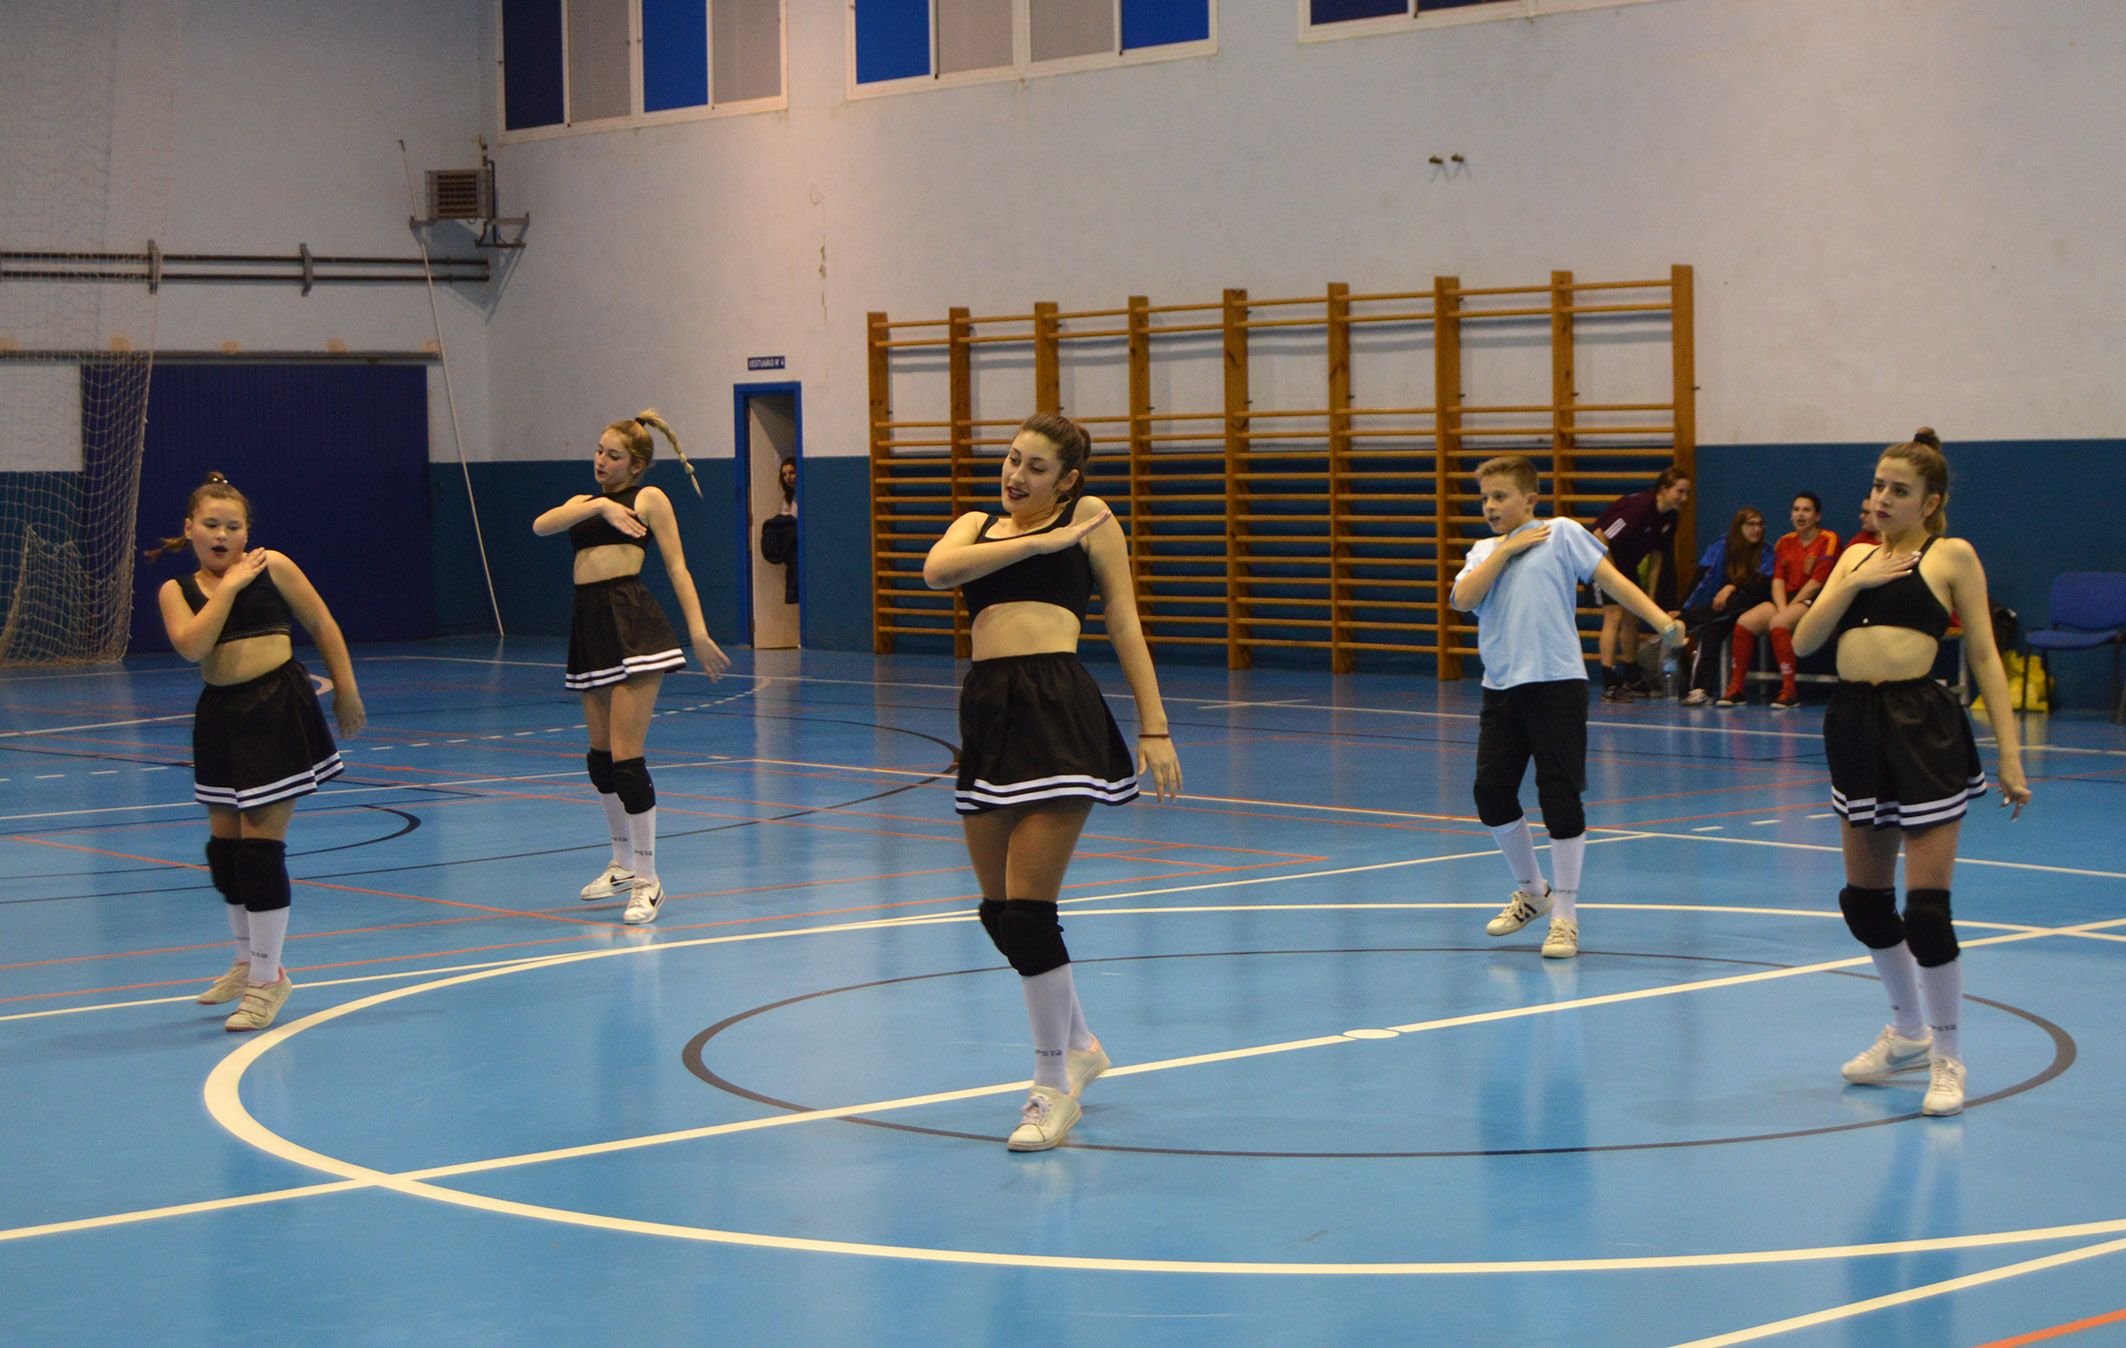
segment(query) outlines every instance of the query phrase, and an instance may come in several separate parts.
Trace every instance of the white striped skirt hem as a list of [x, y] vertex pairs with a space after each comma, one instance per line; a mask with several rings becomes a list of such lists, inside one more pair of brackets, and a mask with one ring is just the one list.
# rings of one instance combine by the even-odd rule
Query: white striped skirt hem
[[275, 782], [241, 790], [195, 782], [195, 801], [209, 805], [248, 810], [315, 791], [321, 784], [341, 774], [345, 766], [336, 750], [330, 756], [307, 769]]

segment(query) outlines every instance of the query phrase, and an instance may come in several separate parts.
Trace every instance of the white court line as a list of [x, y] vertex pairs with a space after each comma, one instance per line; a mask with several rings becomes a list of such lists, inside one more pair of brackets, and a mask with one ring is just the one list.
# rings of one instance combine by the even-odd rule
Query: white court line
[[[307, 980], [300, 985], [305, 990], [427, 976], [437, 974], [483, 970], [536, 961], [548, 957], [541, 955], [477, 963], [410, 970], [326, 980]], [[173, 1004], [194, 1004], [195, 996], [187, 994], [122, 1002], [87, 1005], [0, 1015], [0, 1023], [38, 1019], [94, 1012]]]
[[1691, 1341], [1674, 1348], [1724, 1348], [1848, 1318], [1949, 1293], [2126, 1251], [2126, 1240], [2114, 1240], [1930, 1284], [1741, 1330]]
[[[807, 1240], [645, 1223], [517, 1203], [425, 1184], [426, 1180], [978, 1097], [1024, 1090], [1025, 1081], [759, 1118], [641, 1137], [390, 1174], [315, 1153], [263, 1129], [242, 1106], [238, 1086], [248, 1064], [292, 1035], [345, 1015], [411, 995], [547, 966], [786, 937], [876, 930], [935, 922], [937, 915], [720, 936], [511, 961], [417, 987], [397, 989], [323, 1010], [252, 1039], [217, 1066], [205, 1089], [210, 1109], [231, 1133], [273, 1155], [344, 1177], [344, 1181], [3, 1231], [0, 1242], [373, 1187], [485, 1210], [607, 1229], [775, 1248], [1010, 1266], [1295, 1274], [1530, 1272], [1576, 1269], [1662, 1268], [1764, 1263], [1958, 1248], [2116, 1231], [2126, 1222], [2092, 1223], [2074, 1227], [1809, 1250], [1616, 1259], [1389, 1265], [1224, 1264], [1003, 1255]], [[1864, 964], [1866, 956], [1803, 968], [1776, 970], [1394, 1027], [1398, 1034], [1644, 999]], [[1489, 904], [1313, 904], [1098, 910], [1089, 916], [1362, 909], [1482, 908]], [[1361, 1032], [1110, 1069], [1118, 1076], [1372, 1039]], [[2078, 928], [2014, 928], [2009, 934], [1965, 943], [1970, 946], [2082, 933]], [[1811, 910], [1762, 910], [1828, 921], [1838, 914]], [[1720, 913], [1744, 911], [1720, 906], [1654, 905]], [[972, 922], [976, 916], [963, 910], [949, 920]], [[2084, 927], [2125, 925], [2122, 919]]]
[[81, 731], [111, 729], [192, 719], [192, 712], [177, 714], [95, 723], [0, 732], [0, 739], [49, 735]]
[[[1703, 833], [1673, 833], [1626, 827], [1589, 826], [1588, 833], [1626, 833], [1633, 836], [1800, 850], [1840, 854], [1842, 849], [1836, 846], [1754, 838], [1711, 837]], [[2126, 880], [2126, 872], [2120, 872], [1984, 859], [1959, 854], [1955, 859], [1957, 866], [1975, 866]]]

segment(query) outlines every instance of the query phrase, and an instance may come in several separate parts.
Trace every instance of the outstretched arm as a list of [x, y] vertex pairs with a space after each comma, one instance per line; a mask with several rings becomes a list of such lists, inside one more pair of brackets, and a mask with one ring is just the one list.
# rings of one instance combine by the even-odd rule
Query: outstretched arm
[[1684, 636], [1683, 623], [1672, 618], [1635, 583], [1627, 577], [1605, 556], [1596, 565], [1593, 578], [1596, 584], [1625, 608], [1646, 622], [1660, 634], [1665, 645], [1679, 645]]
[[730, 667], [730, 659], [709, 636], [695, 586], [686, 563], [674, 512], [668, 497], [659, 489], [646, 487], [637, 495], [636, 508], [656, 541], [698, 658], [714, 682]]
[[1987, 582], [1977, 554], [1964, 539], [1945, 539], [1933, 550], [1948, 553], [1952, 605], [1962, 626], [1966, 660], [1983, 697], [2000, 756], [2001, 805], [2011, 808], [2013, 818], [2032, 799], [2020, 758], [2019, 729], [2012, 708], [2006, 677], [1994, 639]]
[[1182, 775], [1136, 604], [1125, 535], [1109, 511], [1098, 511], [1103, 522], [1087, 543], [1089, 558], [1101, 596], [1107, 632], [1135, 700], [1140, 726], [1136, 757], [1139, 776], [1150, 773], [1156, 801], [1178, 800], [1182, 785]]
[[335, 718], [341, 734], [350, 737], [360, 734], [367, 721], [344, 636], [317, 590], [300, 568], [282, 553], [269, 553], [269, 572], [293, 614], [315, 641], [333, 685]]

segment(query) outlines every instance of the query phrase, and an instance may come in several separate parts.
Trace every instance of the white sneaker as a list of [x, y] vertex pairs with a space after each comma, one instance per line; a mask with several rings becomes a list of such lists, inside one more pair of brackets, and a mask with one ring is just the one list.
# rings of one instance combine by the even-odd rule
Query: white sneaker
[[637, 881], [632, 888], [630, 900], [623, 913], [624, 923], [638, 925], [645, 924], [655, 921], [665, 896], [660, 883], [655, 881]]
[[1894, 1026], [1886, 1025], [1868, 1048], [1844, 1064], [1841, 1070], [1846, 1080], [1858, 1084], [1881, 1084], [1900, 1074], [1927, 1068], [1932, 1043], [1931, 1036], [1909, 1039], [1899, 1034]]
[[1022, 1108], [1021, 1121], [1006, 1140], [1008, 1149], [1015, 1152], [1032, 1152], [1054, 1148], [1063, 1141], [1082, 1113], [1078, 1100], [1066, 1091], [1050, 1087], [1034, 1086]]
[[1104, 1073], [1112, 1063], [1097, 1039], [1090, 1048], [1081, 1051], [1075, 1050], [1068, 1052], [1066, 1060], [1066, 1071], [1070, 1095], [1081, 1096], [1085, 1086]]
[[632, 871], [615, 863], [609, 863], [599, 876], [580, 890], [580, 898], [587, 901], [616, 897], [629, 893], [636, 878]]
[[249, 983], [250, 962], [248, 958], [238, 958], [228, 969], [195, 998], [196, 1003], [204, 1005], [218, 1005], [239, 999], [243, 996]]
[[1937, 1056], [1931, 1059], [1929, 1087], [1922, 1101], [1922, 1113], [1929, 1116], [1950, 1116], [1960, 1113], [1964, 1109], [1966, 1073], [1964, 1065], [1955, 1059]]
[[1554, 900], [1549, 892], [1539, 895], [1517, 890], [1511, 896], [1507, 905], [1486, 926], [1487, 934], [1497, 937], [1513, 934], [1538, 917], [1548, 912]]
[[1541, 956], [1552, 959], [1568, 959], [1576, 957], [1579, 952], [1578, 927], [1575, 919], [1554, 918], [1550, 924], [1546, 938], [1541, 948]]

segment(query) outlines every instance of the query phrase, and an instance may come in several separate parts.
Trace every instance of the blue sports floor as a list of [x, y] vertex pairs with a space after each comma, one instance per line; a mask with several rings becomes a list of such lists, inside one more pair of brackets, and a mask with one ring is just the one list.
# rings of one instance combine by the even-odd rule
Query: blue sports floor
[[239, 1038], [190, 997], [229, 963], [186, 766], [196, 673], [168, 658], [0, 681], [0, 1342], [299, 1343], [1958, 1345], [2126, 1340], [2126, 1031], [2126, 733], [2091, 714], [2028, 721], [2035, 804], [2012, 826], [1987, 797], [1967, 823], [1954, 897], [1968, 965], [1971, 1108], [1954, 1120], [1920, 1118], [1920, 1087], [1847, 1088], [1836, 1070], [1885, 1019], [1880, 991], [1835, 910], [1841, 875], [1814, 704], [1796, 713], [1594, 705], [1581, 959], [1540, 960], [1538, 927], [1499, 942], [1482, 933], [1510, 886], [1471, 810], [1475, 683], [1168, 665], [1161, 672], [1188, 781], [1182, 803], [1097, 811], [1068, 883], [1065, 917], [1087, 1015], [1114, 1058], [1067, 1149], [1026, 1157], [1004, 1150], [1030, 1060], [1019, 992], [979, 928], [950, 791], [956, 671], [944, 658], [741, 653], [733, 678], [672, 677], [651, 739], [669, 903], [650, 929], [575, 897], [606, 850], [558, 642], [513, 639], [357, 650], [372, 729], [347, 749], [347, 775], [301, 805], [291, 837], [294, 996], [272, 1032]]

